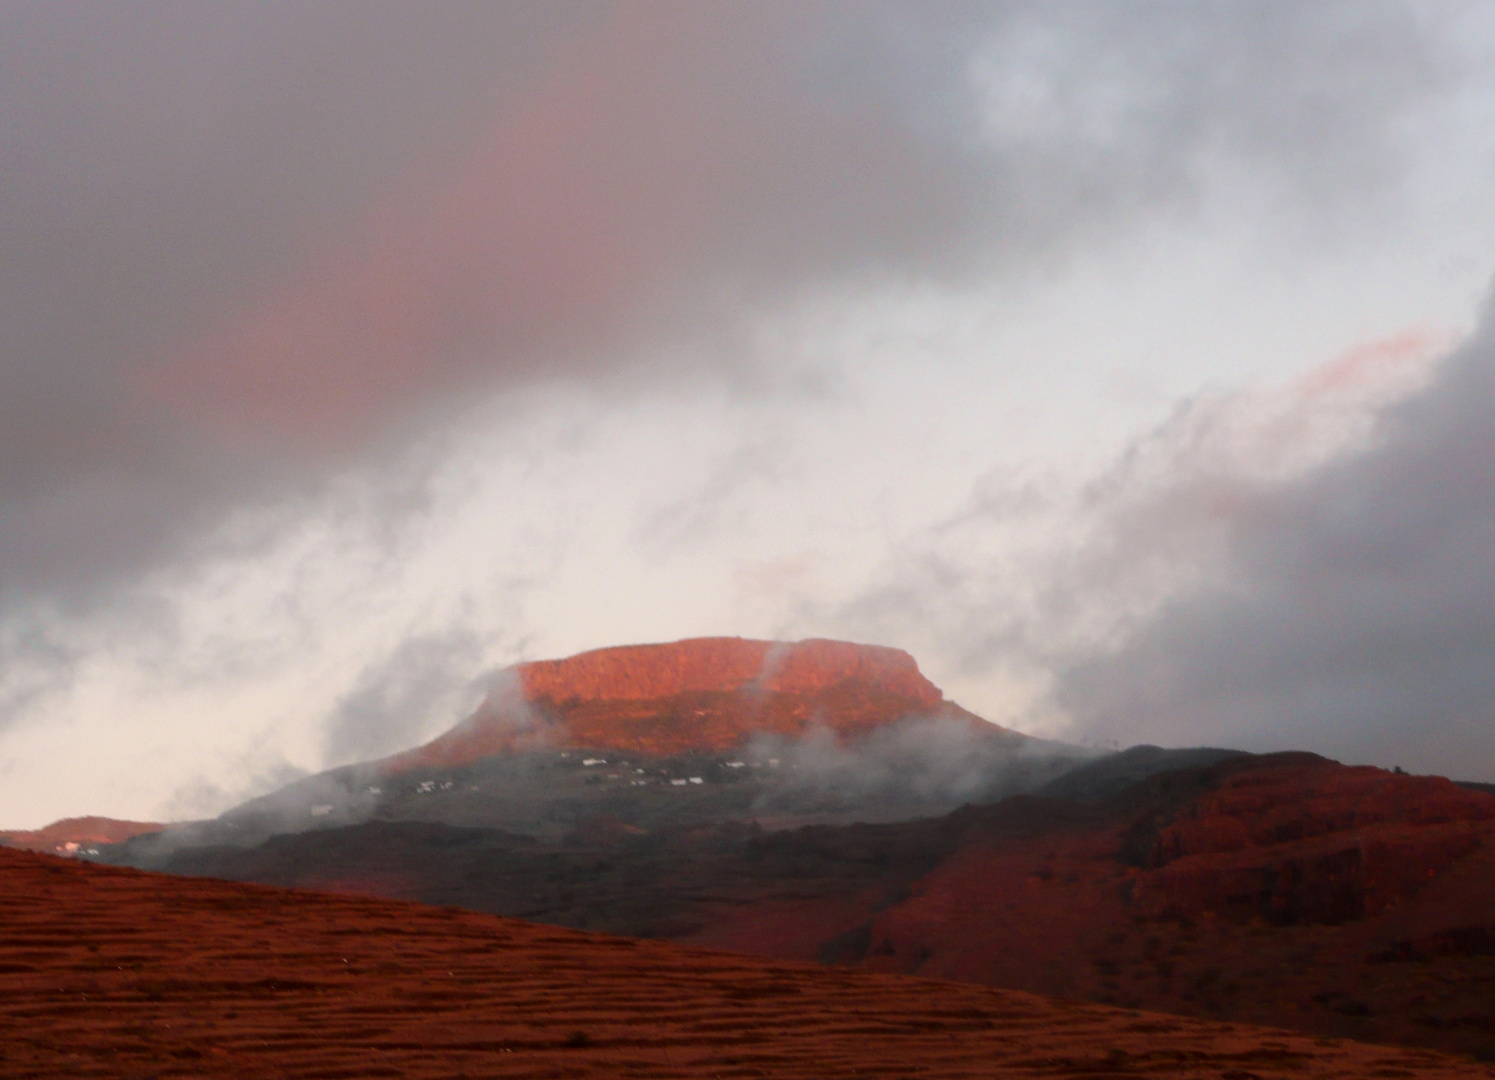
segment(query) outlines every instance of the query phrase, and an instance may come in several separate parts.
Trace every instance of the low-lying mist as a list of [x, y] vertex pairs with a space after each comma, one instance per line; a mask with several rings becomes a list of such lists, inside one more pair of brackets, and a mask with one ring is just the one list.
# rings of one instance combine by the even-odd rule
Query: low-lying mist
[[914, 716], [853, 741], [840, 741], [828, 727], [814, 726], [801, 738], [761, 734], [736, 753], [701, 752], [658, 758], [614, 750], [596, 751], [540, 745], [453, 766], [386, 760], [342, 767], [302, 779], [240, 805], [211, 820], [183, 823], [103, 852], [104, 860], [159, 867], [182, 847], [256, 846], [273, 836], [344, 827], [372, 821], [417, 821], [463, 828], [495, 829], [555, 842], [585, 832], [586, 822], [610, 820], [644, 832], [730, 821], [757, 821], [771, 829], [818, 823], [881, 822], [942, 815], [968, 803], [986, 803], [1033, 790], [1096, 757], [1095, 751], [1027, 738], [957, 716]]
[[1032, 790], [1096, 756], [1093, 750], [984, 730], [957, 716], [915, 717], [884, 727], [855, 742], [843, 742], [827, 727], [814, 727], [798, 740], [764, 733], [753, 740], [748, 750], [755, 761], [777, 760], [773, 784], [766, 786], [753, 809], [765, 814], [841, 806], [858, 811], [862, 820], [884, 820], [952, 809], [968, 803], [985, 803]]

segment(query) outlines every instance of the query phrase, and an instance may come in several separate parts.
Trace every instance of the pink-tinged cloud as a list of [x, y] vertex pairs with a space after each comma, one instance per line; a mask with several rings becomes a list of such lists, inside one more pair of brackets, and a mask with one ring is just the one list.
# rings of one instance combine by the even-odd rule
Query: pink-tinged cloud
[[[1108, 649], [1089, 651], [1059, 676], [1057, 697], [1088, 730], [1162, 742], [1226, 745], [1255, 749], [1303, 747], [1347, 759], [1483, 779], [1495, 772], [1495, 404], [1495, 308], [1488, 308], [1473, 334], [1435, 364], [1415, 391], [1377, 410], [1370, 438], [1301, 472], [1266, 482], [1250, 480], [1251, 499], [1225, 522], [1224, 569], [1169, 600]], [[1417, 362], [1426, 342], [1413, 331], [1351, 353], [1322, 380], [1337, 393], [1343, 384], [1382, 379], [1380, 368]]]
[[1362, 342], [1304, 376], [1297, 384], [1296, 392], [1305, 398], [1357, 394], [1389, 387], [1404, 391], [1426, 376], [1433, 362], [1455, 345], [1456, 337], [1449, 331], [1413, 326], [1389, 335]]
[[311, 259], [285, 283], [184, 348], [155, 376], [153, 392], [193, 417], [206, 413], [242, 436], [261, 430], [315, 443], [352, 441], [434, 396], [493, 382], [584, 371], [602, 350], [624, 351], [667, 308], [677, 320], [715, 284], [743, 293], [789, 286], [826, 260], [842, 262], [902, 245], [917, 220], [957, 212], [958, 199], [924, 199], [943, 189], [942, 175], [887, 117], [839, 111], [793, 90], [781, 59], [787, 26], [744, 9], [624, 6], [604, 32], [516, 100], [506, 103], [482, 140], [452, 166], [425, 168], [431, 179], [368, 209], [357, 234]]
[[156, 390], [192, 414], [203, 409], [232, 424], [339, 442], [435, 391], [486, 368], [502, 370], [533, 361], [528, 352], [541, 340], [574, 332], [616, 310], [621, 294], [648, 276], [659, 263], [661, 237], [649, 237], [609, 203], [608, 179], [597, 156], [599, 138], [621, 125], [633, 103], [605, 94], [609, 83], [596, 72], [601, 48], [595, 46], [503, 111], [482, 143], [452, 167], [424, 170], [435, 179], [368, 208], [358, 235], [311, 259], [290, 280], [180, 351], [159, 375]]
[[[756, 0], [751, 3], [310, 4], [138, 2], [0, 6], [0, 122], [7, 181], [0, 189], [0, 559], [0, 597], [87, 592], [178, 553], [235, 506], [306, 487], [375, 445], [392, 449], [441, 422], [450, 403], [557, 376], [606, 383], [611, 390], [698, 364], [707, 378], [755, 361], [739, 332], [759, 311], [823, 292], [853, 296], [862, 280], [969, 285], [995, 271], [1039, 283], [1095, 242], [1109, 243], [1160, 212], [1196, 205], [1207, 157], [1290, 180], [1298, 205], [1345, 224], [1396, 187], [1404, 132], [1456, 78], [1436, 33], [1398, 8], [1342, 2], [1257, 11], [1199, 4], [1143, 18], [1108, 3], [967, 5]], [[989, 124], [994, 94], [1028, 120], [1012, 129]], [[976, 77], [993, 60], [1012, 65], [1013, 82]]]

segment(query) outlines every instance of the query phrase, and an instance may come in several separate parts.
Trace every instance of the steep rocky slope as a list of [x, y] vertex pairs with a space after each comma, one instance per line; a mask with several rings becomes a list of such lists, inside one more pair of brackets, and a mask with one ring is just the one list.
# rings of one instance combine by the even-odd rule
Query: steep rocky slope
[[1154, 1076], [1243, 1080], [1391, 1077], [1474, 1080], [1495, 1075], [1488, 1067], [1434, 1053], [1309, 1038], [1281, 1031], [1182, 1019], [955, 983], [823, 968], [542, 927], [448, 909], [144, 874], [12, 851], [0, 853], [0, 1071], [7, 1077], [489, 1077], [916, 1077], [926, 1078]]

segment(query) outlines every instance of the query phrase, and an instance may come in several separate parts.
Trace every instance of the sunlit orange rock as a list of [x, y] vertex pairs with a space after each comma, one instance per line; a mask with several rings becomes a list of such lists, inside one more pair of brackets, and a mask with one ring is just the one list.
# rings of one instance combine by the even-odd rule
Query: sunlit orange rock
[[761, 733], [797, 737], [817, 725], [851, 740], [910, 716], [948, 715], [996, 733], [1000, 730], [945, 700], [940, 690], [921, 674], [913, 657], [899, 649], [820, 639], [790, 643], [736, 638], [701, 638], [672, 643], [603, 648], [566, 659], [522, 664], [507, 672], [474, 715], [433, 742], [384, 762], [387, 770], [466, 763], [497, 754], [541, 746], [605, 749], [658, 756], [734, 750]]
[[625, 646], [590, 651], [567, 659], [526, 663], [518, 668], [526, 698], [532, 702], [568, 703], [589, 700], [649, 700], [703, 692], [812, 693], [854, 681], [934, 708], [944, 699], [942, 693], [920, 673], [914, 659], [903, 650], [817, 638], [791, 643], [727, 637], [691, 639], [673, 643]]

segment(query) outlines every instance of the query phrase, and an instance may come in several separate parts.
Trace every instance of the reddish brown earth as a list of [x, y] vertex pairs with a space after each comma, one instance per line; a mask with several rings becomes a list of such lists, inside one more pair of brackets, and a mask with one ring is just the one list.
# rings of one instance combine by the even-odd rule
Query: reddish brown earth
[[92, 816], [59, 820], [39, 830], [22, 830], [0, 831], [0, 845], [26, 850], [63, 855], [74, 855], [81, 849], [106, 844], [120, 843], [132, 837], [160, 832], [167, 826], [160, 823], [130, 821]]
[[504, 692], [493, 694], [471, 718], [429, 744], [386, 760], [385, 771], [466, 764], [493, 755], [539, 746], [608, 749], [656, 757], [731, 751], [760, 733], [796, 737], [817, 723], [850, 740], [908, 716], [950, 715], [992, 732], [1018, 738], [945, 701], [941, 692], [921, 674], [912, 656], [898, 649], [815, 639], [792, 643], [730, 638], [701, 638], [672, 643], [605, 648], [565, 659], [518, 665]]
[[870, 897], [868, 922], [854, 925], [846, 892], [811, 904], [725, 907], [685, 940], [771, 955], [812, 956], [829, 941], [813, 913], [843, 908], [838, 929], [857, 951], [847, 958], [866, 968], [972, 981], [1205, 1017], [1289, 1026], [1313, 1033], [1436, 1047], [1495, 1059], [1495, 797], [1438, 778], [1402, 776], [1371, 768], [1348, 768], [1307, 754], [1239, 760], [1193, 774], [1158, 777], [1123, 802], [1091, 813], [1060, 813], [1024, 799], [968, 829], [940, 864], [899, 894]]
[[1089, 803], [1024, 796], [926, 821], [767, 833], [737, 824], [638, 837], [606, 828], [585, 831], [572, 845], [550, 846], [492, 831], [387, 822], [279, 838], [257, 849], [185, 853], [175, 868], [192, 873], [343, 889], [466, 906], [568, 925], [651, 936], [781, 959], [812, 960], [1016, 988], [1111, 1004], [1495, 1057], [1495, 796], [1436, 779], [1347, 767], [1307, 754], [1279, 754], [1157, 776], [1106, 801]]
[[1389, 1077], [1490, 1078], [1490, 1068], [1428, 1051], [1389, 1048], [1050, 999], [1022, 992], [762, 959], [536, 926], [452, 909], [161, 876], [6, 850], [0, 856], [0, 1072], [9, 1077], [787, 1077], [1050, 1077], [1163, 1076], [1220, 1080]]

